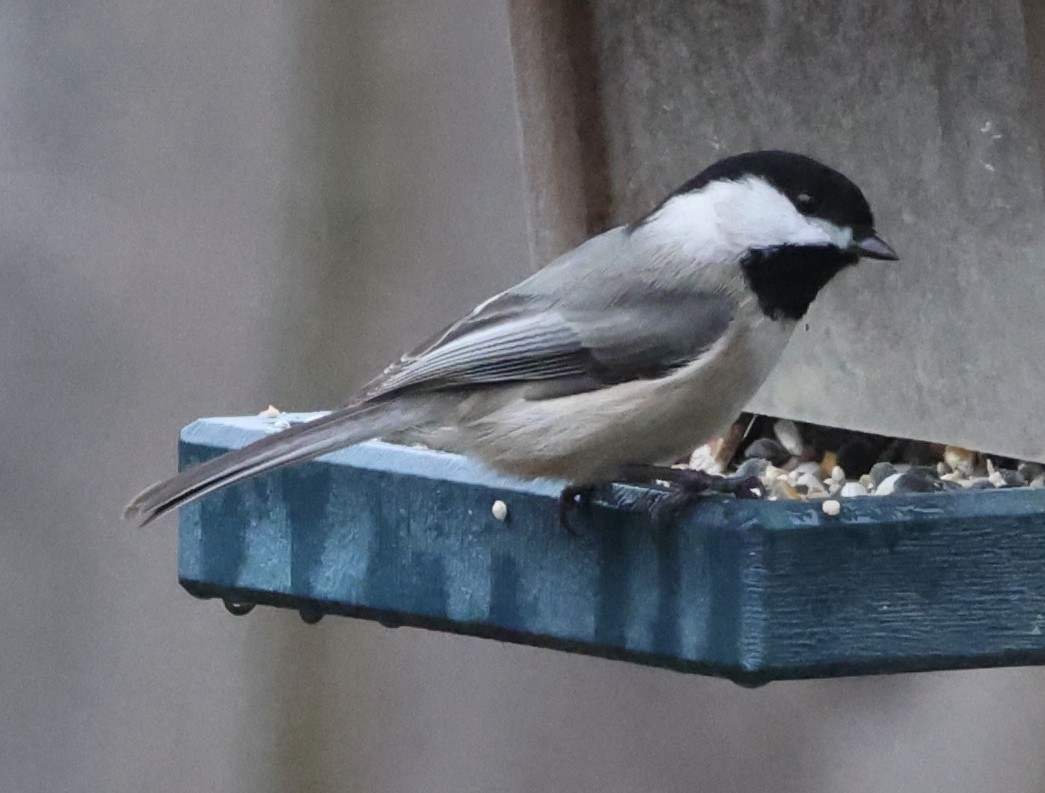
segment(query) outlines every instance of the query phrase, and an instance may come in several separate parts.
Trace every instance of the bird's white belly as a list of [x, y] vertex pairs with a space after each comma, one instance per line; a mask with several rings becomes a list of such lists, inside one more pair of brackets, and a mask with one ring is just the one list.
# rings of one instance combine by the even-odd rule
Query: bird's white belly
[[774, 367], [795, 326], [758, 317], [736, 325], [700, 360], [663, 378], [629, 382], [589, 392], [553, 399], [529, 401], [518, 394], [494, 411], [458, 425], [451, 445], [475, 456], [495, 468], [526, 477], [549, 476], [580, 482], [612, 479], [626, 463], [670, 463], [726, 428], [737, 416]]

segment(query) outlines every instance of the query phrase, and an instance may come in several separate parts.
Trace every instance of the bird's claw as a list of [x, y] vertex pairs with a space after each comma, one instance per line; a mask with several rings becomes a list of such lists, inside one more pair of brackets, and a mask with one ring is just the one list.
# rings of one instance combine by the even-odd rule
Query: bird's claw
[[588, 484], [572, 484], [564, 487], [560, 493], [558, 505], [558, 515], [560, 526], [572, 535], [576, 534], [575, 528], [571, 525], [570, 512], [583, 510], [587, 512], [590, 507], [591, 498], [596, 486]]
[[731, 491], [737, 499], [750, 500], [760, 500], [765, 498], [766, 494], [765, 487], [762, 481], [755, 475], [743, 477], [727, 477], [731, 487]]
[[674, 476], [669, 490], [655, 505], [651, 511], [651, 519], [655, 525], [662, 525], [678, 516], [682, 509], [688, 506], [695, 500], [709, 494], [729, 494], [740, 500], [756, 500], [765, 498], [765, 487], [757, 476], [725, 476], [709, 474], [705, 472], [682, 469], [681, 475]]

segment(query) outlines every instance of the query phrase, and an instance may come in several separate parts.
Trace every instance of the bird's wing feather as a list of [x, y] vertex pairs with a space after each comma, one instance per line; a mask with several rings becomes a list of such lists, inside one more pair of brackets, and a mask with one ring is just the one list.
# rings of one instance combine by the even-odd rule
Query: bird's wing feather
[[438, 390], [462, 386], [519, 383], [544, 383], [549, 394], [561, 394], [554, 381], [571, 384], [567, 391], [590, 390], [627, 381], [661, 376], [696, 359], [725, 332], [734, 314], [734, 302], [723, 293], [653, 288], [634, 295], [617, 295], [609, 305], [592, 306], [510, 292], [492, 299], [414, 352], [400, 360], [364, 389], [365, 399], [378, 398], [411, 391]]

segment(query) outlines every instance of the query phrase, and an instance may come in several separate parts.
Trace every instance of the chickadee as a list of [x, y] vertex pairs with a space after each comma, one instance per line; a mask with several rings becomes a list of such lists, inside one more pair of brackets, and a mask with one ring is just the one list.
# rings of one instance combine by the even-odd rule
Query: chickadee
[[515, 286], [487, 300], [419, 348], [394, 363], [342, 407], [204, 463], [146, 489], [129, 504], [124, 514], [145, 523], [206, 494], [259, 473], [306, 460], [375, 437], [462, 453], [501, 471], [526, 478], [557, 477], [578, 485], [613, 481], [632, 468], [672, 462], [728, 426], [768, 376], [800, 320], [821, 289], [841, 270], [863, 258], [895, 260], [898, 255], [876, 234], [872, 212], [861, 190], [842, 174], [808, 157], [781, 151], [760, 151], [721, 160], [678, 188], [642, 219], [595, 236]]

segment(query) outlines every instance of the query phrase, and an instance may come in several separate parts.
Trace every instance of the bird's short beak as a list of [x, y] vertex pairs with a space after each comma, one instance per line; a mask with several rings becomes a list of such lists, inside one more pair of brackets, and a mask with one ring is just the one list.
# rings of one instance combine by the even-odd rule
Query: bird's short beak
[[872, 233], [862, 238], [854, 240], [850, 245], [849, 251], [856, 253], [862, 257], [881, 260], [898, 260], [899, 257], [890, 245], [874, 233]]

